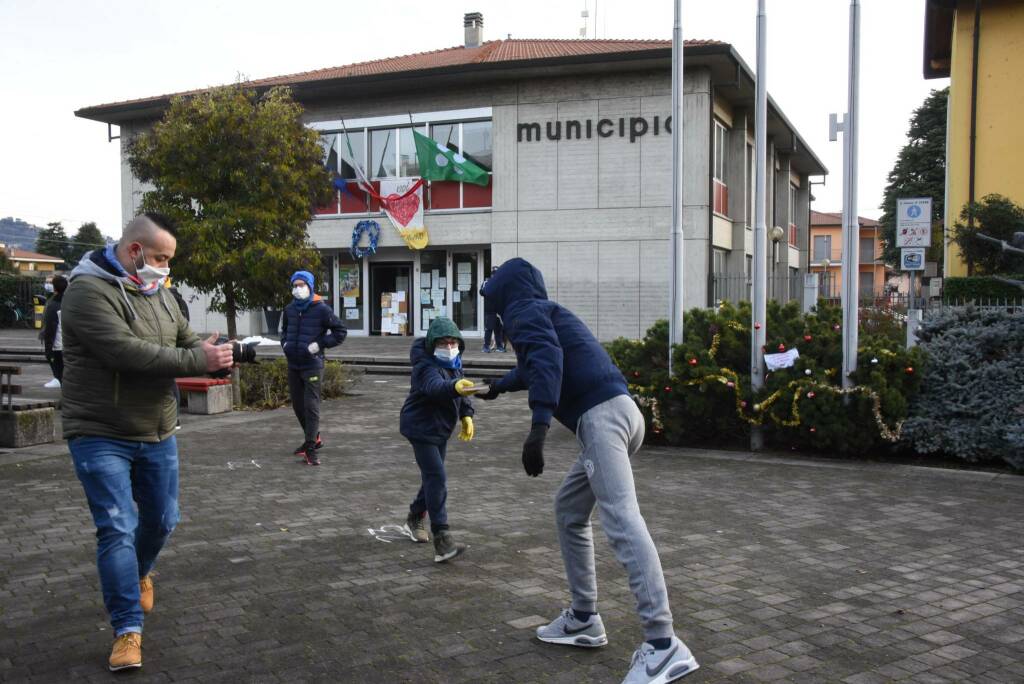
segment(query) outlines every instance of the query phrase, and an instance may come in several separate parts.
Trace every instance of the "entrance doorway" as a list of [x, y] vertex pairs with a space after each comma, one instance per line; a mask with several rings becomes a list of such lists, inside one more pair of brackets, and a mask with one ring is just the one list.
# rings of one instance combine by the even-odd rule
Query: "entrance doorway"
[[[370, 274], [370, 284], [371, 334], [379, 335], [384, 333], [411, 335], [413, 331], [412, 322], [411, 289], [412, 263], [373, 263], [369, 264]], [[382, 304], [382, 296], [394, 293], [402, 293], [400, 297], [390, 297], [392, 308], [387, 311]], [[390, 324], [387, 330], [382, 329], [385, 321]], [[402, 325], [401, 332], [396, 331], [396, 327]]]

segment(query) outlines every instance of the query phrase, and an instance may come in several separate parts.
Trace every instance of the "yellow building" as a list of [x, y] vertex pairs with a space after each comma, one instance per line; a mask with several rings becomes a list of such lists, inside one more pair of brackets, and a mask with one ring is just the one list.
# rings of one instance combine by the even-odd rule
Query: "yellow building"
[[[842, 212], [820, 212], [812, 210], [810, 214], [810, 241], [811, 255], [808, 272], [822, 274], [819, 284], [821, 298], [839, 299], [842, 286]], [[886, 268], [882, 258], [881, 226], [877, 220], [858, 216], [859, 228], [859, 295], [861, 299], [875, 298], [883, 295], [886, 279]]]
[[1024, 2], [1016, 0], [926, 0], [924, 48], [924, 75], [926, 79], [947, 77], [951, 79], [948, 109], [945, 209], [945, 276], [967, 276], [967, 268], [956, 245], [950, 242], [951, 230], [965, 204], [993, 193], [1004, 195], [1020, 205], [1024, 203], [1024, 129], [1019, 121], [1024, 108]]
[[37, 272], [52, 273], [65, 262], [59, 257], [45, 255], [17, 248], [0, 246], [6, 254], [8, 259], [18, 271], [26, 273]]

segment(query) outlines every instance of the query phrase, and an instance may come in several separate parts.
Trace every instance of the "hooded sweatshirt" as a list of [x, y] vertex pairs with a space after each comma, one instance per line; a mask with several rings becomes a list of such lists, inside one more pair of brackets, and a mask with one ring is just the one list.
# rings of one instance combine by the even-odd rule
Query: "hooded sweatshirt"
[[175, 377], [202, 375], [206, 370], [206, 359], [199, 337], [193, 333], [173, 300], [162, 287], [150, 296], [145, 296], [136, 281], [128, 275], [100, 249], [85, 255], [69, 277], [70, 282], [63, 298], [61, 316], [65, 369], [62, 387], [63, 437], [95, 436], [142, 442], [160, 442], [174, 433], [177, 410], [172, 392]]
[[446, 443], [450, 437], [458, 420], [466, 416], [473, 416], [474, 412], [471, 401], [455, 392], [455, 382], [464, 376], [460, 368], [447, 368], [434, 355], [434, 343], [441, 337], [456, 337], [459, 341], [460, 353], [466, 348], [460, 332], [450, 320], [442, 318], [432, 320], [426, 339], [418, 339], [413, 343], [410, 353], [410, 361], [413, 367], [410, 392], [401, 410], [400, 423], [400, 433], [411, 441], [440, 445]]
[[549, 424], [553, 416], [574, 433], [580, 418], [587, 410], [616, 396], [629, 394], [626, 381], [605, 350], [582, 321], [570, 311], [549, 300], [541, 272], [524, 259], [514, 258], [504, 263], [488, 280], [481, 292], [493, 305], [516, 352], [517, 366], [497, 382], [500, 392], [529, 389], [529, 405], [533, 412], [533, 423]]

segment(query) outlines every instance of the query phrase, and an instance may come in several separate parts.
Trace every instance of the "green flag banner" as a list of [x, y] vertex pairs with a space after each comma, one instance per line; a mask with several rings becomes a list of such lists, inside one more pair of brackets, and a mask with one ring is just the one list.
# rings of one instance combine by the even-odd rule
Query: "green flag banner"
[[487, 187], [489, 181], [488, 172], [459, 153], [449, 149], [440, 143], [413, 130], [417, 153], [420, 174], [423, 179], [441, 181], [461, 181]]

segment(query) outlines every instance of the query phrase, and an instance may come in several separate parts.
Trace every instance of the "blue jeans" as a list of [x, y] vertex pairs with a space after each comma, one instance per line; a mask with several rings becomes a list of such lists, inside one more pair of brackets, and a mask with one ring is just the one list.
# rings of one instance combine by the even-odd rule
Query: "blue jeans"
[[437, 445], [420, 442], [411, 442], [417, 464], [420, 468], [422, 484], [416, 497], [410, 507], [410, 514], [421, 515], [426, 511], [430, 517], [431, 531], [435, 533], [439, 531], [448, 529], [446, 503], [447, 496], [445, 462], [447, 444]]
[[178, 456], [175, 436], [158, 443], [135, 442], [99, 437], [79, 437], [68, 441], [76, 472], [83, 487], [97, 531], [97, 564], [104, 601], [116, 636], [129, 632], [142, 632], [143, 614], [139, 604], [140, 596], [139, 580], [151, 571], [158, 555], [179, 520], [178, 495]]

